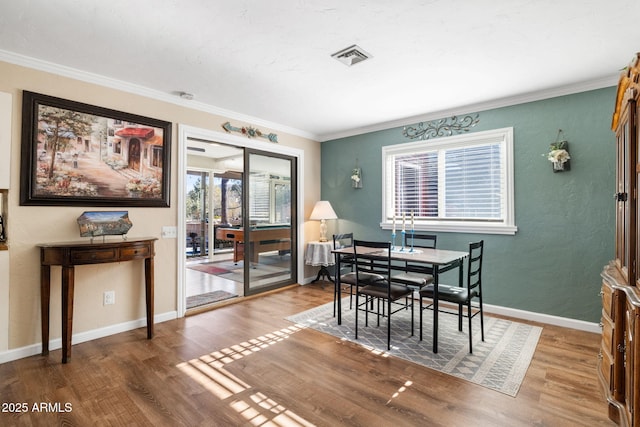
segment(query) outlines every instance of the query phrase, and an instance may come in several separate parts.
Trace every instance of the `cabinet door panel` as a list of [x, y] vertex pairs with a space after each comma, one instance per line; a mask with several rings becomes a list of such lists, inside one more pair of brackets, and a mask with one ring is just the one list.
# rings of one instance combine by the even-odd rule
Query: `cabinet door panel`
[[635, 336], [637, 317], [637, 310], [631, 302], [628, 301], [625, 314], [625, 329], [624, 352], [624, 363], [625, 373], [624, 378], [625, 384], [624, 388], [625, 392], [624, 400], [628, 418], [631, 425], [638, 425], [634, 420], [634, 412], [636, 397], [636, 392], [637, 381], [636, 376], [638, 371], [637, 366], [637, 362], [635, 356], [637, 353], [635, 348], [636, 342]]
[[616, 214], [616, 262], [625, 279], [628, 279], [628, 239], [628, 235], [626, 231], [629, 225], [628, 208], [628, 171], [627, 167], [628, 161], [628, 150], [629, 130], [628, 117], [624, 116], [621, 127], [617, 134], [617, 139], [616, 150], [617, 158], [616, 173], [617, 177]]

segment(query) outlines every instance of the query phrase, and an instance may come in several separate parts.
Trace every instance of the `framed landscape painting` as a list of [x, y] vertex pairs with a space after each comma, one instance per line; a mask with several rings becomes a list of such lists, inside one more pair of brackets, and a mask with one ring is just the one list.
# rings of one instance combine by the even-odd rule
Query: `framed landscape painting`
[[170, 159], [171, 123], [159, 120], [31, 92], [23, 91], [23, 102], [20, 205], [24, 205], [169, 207]]

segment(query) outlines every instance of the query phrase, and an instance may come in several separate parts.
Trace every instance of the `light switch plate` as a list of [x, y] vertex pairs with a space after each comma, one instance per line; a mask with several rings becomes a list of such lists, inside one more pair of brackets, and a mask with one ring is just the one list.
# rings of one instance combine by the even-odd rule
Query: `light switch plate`
[[161, 234], [162, 238], [177, 238], [177, 227], [173, 226], [163, 226], [162, 228], [162, 232]]

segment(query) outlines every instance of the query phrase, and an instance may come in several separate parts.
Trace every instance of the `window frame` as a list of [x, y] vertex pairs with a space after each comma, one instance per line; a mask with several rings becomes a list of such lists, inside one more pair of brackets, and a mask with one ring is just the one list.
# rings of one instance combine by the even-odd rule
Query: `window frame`
[[[514, 157], [513, 140], [513, 127], [504, 128], [426, 140], [382, 146], [382, 208], [380, 225], [382, 229], [391, 229], [393, 225], [394, 181], [393, 170], [387, 171], [388, 157], [394, 155], [424, 152], [426, 147], [430, 151], [435, 151], [439, 152], [444, 149], [453, 149], [476, 145], [483, 143], [490, 144], [499, 143], [503, 146], [502, 155], [502, 160], [504, 167], [504, 180], [502, 218], [498, 221], [475, 221], [471, 219], [457, 220], [449, 220], [440, 218], [428, 219], [416, 219], [414, 223], [414, 229], [420, 231], [495, 234], [502, 234], [513, 235], [518, 231], [515, 222]], [[439, 198], [443, 193], [439, 192]]]

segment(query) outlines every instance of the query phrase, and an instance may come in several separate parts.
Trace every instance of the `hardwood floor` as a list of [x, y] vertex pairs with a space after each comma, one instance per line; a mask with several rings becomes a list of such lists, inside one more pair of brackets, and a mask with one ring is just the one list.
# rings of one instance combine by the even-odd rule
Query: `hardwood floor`
[[62, 366], [60, 350], [53, 351], [47, 356], [36, 356], [0, 365], [0, 426], [103, 426], [107, 425], [150, 426], [405, 426], [613, 426], [607, 416], [607, 406], [596, 377], [596, 364], [600, 335], [545, 325], [533, 359], [518, 395], [514, 398], [393, 357], [385, 358], [358, 346], [312, 330], [300, 330], [283, 318], [332, 300], [332, 287], [319, 284], [294, 288], [225, 306], [216, 310], [156, 325], [156, 337], [147, 341], [144, 328], [76, 345], [70, 363]]
[[206, 293], [217, 290], [221, 290], [243, 296], [244, 291], [244, 287], [243, 283], [223, 278], [214, 274], [209, 274], [188, 268], [191, 265], [202, 263], [228, 261], [233, 260], [233, 252], [217, 254], [211, 259], [207, 257], [191, 258], [186, 260], [186, 267], [185, 293], [187, 297]]

